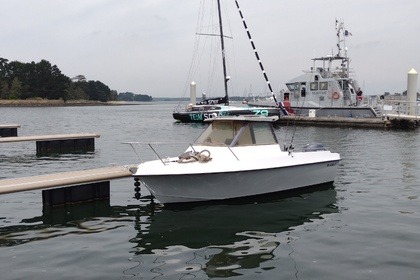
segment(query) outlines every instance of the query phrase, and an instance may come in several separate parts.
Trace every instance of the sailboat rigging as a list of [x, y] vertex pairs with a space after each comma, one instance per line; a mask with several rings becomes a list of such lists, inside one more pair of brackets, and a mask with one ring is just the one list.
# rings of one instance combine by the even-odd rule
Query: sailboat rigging
[[[279, 108], [267, 107], [233, 106], [229, 104], [228, 82], [230, 78], [227, 73], [226, 60], [225, 39], [220, 0], [217, 0], [217, 4], [219, 27], [219, 32], [218, 36], [220, 40], [223, 74], [224, 97], [213, 98], [205, 99], [195, 104], [190, 103], [187, 107], [185, 111], [179, 111], [176, 109], [173, 113], [173, 118], [181, 122], [204, 122], [206, 119], [213, 118], [220, 116], [237, 115], [259, 115], [268, 116], [279, 115]], [[261, 63], [260, 66], [264, 72], [265, 77], [267, 77]], [[266, 79], [269, 85], [268, 78]], [[257, 57], [258, 59], [258, 54], [256, 52]], [[271, 86], [269, 87], [272, 92]]]
[[[276, 97], [274, 94], [270, 81], [268, 79], [267, 73], [265, 72], [264, 67], [258, 54], [257, 49], [255, 46], [254, 40], [252, 40], [251, 33], [249, 30], [244, 18], [242, 11], [237, 0], [235, 0], [236, 7], [238, 10], [240, 17], [241, 15], [242, 22], [244, 26], [245, 30], [247, 34], [253, 50], [254, 50], [255, 56], [256, 57], [259, 64], [262, 72], [271, 94], [273, 97], [275, 103], [278, 104]], [[280, 104], [278, 105], [282, 107], [282, 105]]]

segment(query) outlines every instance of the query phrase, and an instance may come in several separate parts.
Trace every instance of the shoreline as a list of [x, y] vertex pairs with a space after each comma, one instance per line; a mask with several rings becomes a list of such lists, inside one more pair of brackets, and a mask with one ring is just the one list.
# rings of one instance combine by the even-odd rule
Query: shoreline
[[134, 105], [144, 105], [151, 104], [151, 102], [144, 102], [144, 103], [124, 101], [110, 101], [106, 102], [86, 100], [70, 100], [65, 102], [64, 100], [57, 100], [37, 99], [19, 100], [21, 99], [11, 100], [4, 100], [0, 99], [0, 107], [54, 107], [77, 106], [111, 106]]

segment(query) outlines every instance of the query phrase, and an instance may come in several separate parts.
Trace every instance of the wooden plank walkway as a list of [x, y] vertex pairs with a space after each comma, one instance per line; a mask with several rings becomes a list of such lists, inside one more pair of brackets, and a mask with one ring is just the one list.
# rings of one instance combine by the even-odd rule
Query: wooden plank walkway
[[100, 136], [99, 134], [91, 133], [80, 133], [78, 134], [62, 134], [48, 135], [26, 136], [10, 137], [0, 138], [0, 143], [20, 142], [27, 141], [50, 141], [71, 140], [78, 139], [95, 138], [99, 138]]
[[119, 178], [130, 177], [132, 174], [129, 169], [135, 165], [128, 165], [126, 166], [117, 166], [86, 170], [65, 172], [45, 175], [0, 180], [0, 194], [4, 194], [39, 189], [46, 189], [56, 187], [77, 185], [110, 180]]

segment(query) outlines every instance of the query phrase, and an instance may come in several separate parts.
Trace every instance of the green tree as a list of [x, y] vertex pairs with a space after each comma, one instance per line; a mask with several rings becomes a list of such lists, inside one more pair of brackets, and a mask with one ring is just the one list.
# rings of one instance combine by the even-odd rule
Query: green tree
[[118, 92], [115, 90], [111, 90], [109, 100], [112, 100], [113, 101], [118, 99]]
[[66, 96], [67, 96], [66, 100], [82, 100], [89, 99], [81, 86], [75, 83], [71, 83], [66, 90]]
[[104, 102], [110, 100], [111, 95], [111, 91], [108, 86], [99, 81], [93, 81], [91, 80], [87, 82], [76, 82], [76, 84], [80, 86], [84, 91], [87, 95], [89, 100], [96, 100]]
[[0, 79], [6, 78], [8, 62], [8, 60], [0, 57]]
[[10, 89], [8, 84], [6, 80], [2, 80], [1, 82], [0, 89], [0, 99], [8, 99], [9, 97], [9, 93]]
[[112, 100], [116, 100], [118, 95], [116, 91], [111, 91], [109, 87], [100, 81], [87, 81], [83, 75], [79, 75], [74, 78], [76, 81], [74, 82], [68, 77], [62, 74], [59, 68], [46, 60], [42, 60], [39, 62], [24, 63], [17, 61], [10, 62], [6, 59], [0, 57], [0, 98], [19, 98], [24, 99], [38, 97], [48, 99], [84, 99], [104, 101]]
[[14, 77], [10, 90], [9, 95], [9, 99], [19, 99], [22, 93], [22, 84], [17, 77], [15, 79]]
[[151, 96], [147, 95], [139, 94], [135, 94], [131, 92], [124, 92], [118, 94], [118, 100], [127, 101], [152, 101], [153, 99]]

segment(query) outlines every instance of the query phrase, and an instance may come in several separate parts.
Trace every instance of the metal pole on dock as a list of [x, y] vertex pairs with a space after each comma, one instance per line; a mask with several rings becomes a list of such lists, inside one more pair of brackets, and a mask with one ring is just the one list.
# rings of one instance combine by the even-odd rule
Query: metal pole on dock
[[417, 71], [413, 68], [408, 72], [407, 83], [407, 92], [408, 110], [408, 114], [411, 115], [416, 115], [416, 111], [417, 91], [417, 81], [418, 75]]

